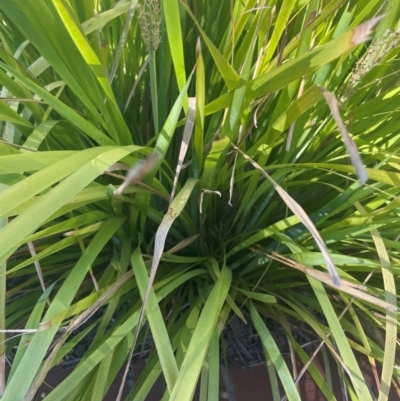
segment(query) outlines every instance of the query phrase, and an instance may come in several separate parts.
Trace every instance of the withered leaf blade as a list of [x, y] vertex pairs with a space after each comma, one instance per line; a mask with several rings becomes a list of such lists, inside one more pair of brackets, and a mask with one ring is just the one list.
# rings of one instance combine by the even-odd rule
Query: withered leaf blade
[[185, 125], [183, 137], [180, 150], [179, 157], [174, 179], [173, 187], [171, 192], [170, 203], [172, 202], [175, 195], [178, 180], [189, 145], [193, 130], [194, 126], [196, 107], [196, 98], [190, 97], [188, 100], [189, 104], [189, 108], [188, 112], [187, 121]]
[[267, 174], [261, 166], [239, 148], [232, 144], [232, 146], [262, 174], [271, 184], [284, 202], [288, 207], [299, 219], [308, 230], [314, 239], [323, 256], [329, 273], [335, 286], [340, 287], [341, 280], [335, 265], [330, 255], [326, 245], [312, 221], [302, 207], [271, 177]]
[[129, 170], [124, 181], [117, 190], [114, 191], [114, 195], [117, 197], [121, 196], [129, 185], [131, 185], [140, 180], [144, 177], [152, 170], [159, 160], [161, 156], [156, 152], [154, 152], [148, 156], [144, 159], [133, 165]]
[[363, 184], [367, 181], [368, 175], [366, 170], [363, 165], [362, 160], [359, 153], [356, 145], [352, 139], [349, 135], [344, 123], [340, 115], [338, 104], [336, 97], [332, 93], [322, 86], [318, 86], [320, 89], [331, 111], [333, 117], [337, 125], [342, 137], [345, 146], [350, 157], [351, 162], [356, 170], [356, 173], [360, 183]]
[[380, 20], [385, 17], [385, 15], [381, 15], [376, 17], [375, 17], [370, 20], [363, 23], [359, 25], [353, 29], [353, 35], [351, 40], [351, 44], [356, 45], [360, 44], [367, 41], [371, 39], [369, 35], [372, 33], [372, 30]]

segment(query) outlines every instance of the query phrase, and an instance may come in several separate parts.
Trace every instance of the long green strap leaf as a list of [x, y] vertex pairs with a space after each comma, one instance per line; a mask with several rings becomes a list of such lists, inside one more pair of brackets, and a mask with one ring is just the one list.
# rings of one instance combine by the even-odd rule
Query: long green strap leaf
[[[395, 360], [397, 335], [398, 329], [398, 312], [387, 308], [386, 311], [385, 334], [386, 332], [385, 341], [384, 356], [382, 368], [381, 383], [378, 401], [388, 401]], [[378, 229], [371, 230], [371, 235], [378, 253], [380, 262], [385, 292], [385, 300], [395, 308], [395, 310], [398, 310], [397, 306], [396, 285], [394, 275], [390, 268], [391, 266], [389, 255]], [[366, 210], [359, 203], [358, 208], [363, 214], [366, 214]]]
[[[171, 344], [167, 329], [164, 322], [164, 319], [160, 310], [154, 290], [151, 287], [148, 293], [148, 299], [146, 307], [146, 314], [148, 322], [149, 322], [152, 335], [158, 354], [168, 389], [171, 392], [178, 375], [178, 369]], [[144, 300], [149, 283], [149, 277], [139, 248], [137, 248], [132, 255], [131, 260], [132, 265], [142, 299]]]
[[360, 400], [372, 401], [372, 399], [367, 385], [363, 377], [362, 373], [342, 327], [331, 302], [321, 282], [311, 277], [307, 277], [322, 308], [324, 315], [327, 320], [333, 336], [339, 349], [342, 359], [352, 376], [351, 379], [354, 385], [354, 388]]
[[[108, 148], [93, 148], [85, 151], [77, 152], [67, 157], [44, 168], [23, 180], [15, 184], [0, 194], [0, 215], [4, 215], [9, 211], [13, 209], [32, 198], [34, 196], [49, 188], [56, 183], [61, 181], [68, 176], [86, 164], [106, 151]], [[29, 154], [31, 157], [33, 154]]]
[[[129, 339], [129, 343], [128, 349], [133, 342], [133, 336], [132, 332], [138, 323], [140, 313], [138, 309], [130, 316], [108, 336], [104, 342], [89, 355], [87, 355], [68, 377], [47, 396], [48, 401], [58, 401], [67, 394], [70, 394], [75, 386], [91, 373], [94, 368], [103, 360], [106, 355], [110, 352], [127, 336], [131, 336]], [[156, 292], [156, 297], [159, 302], [183, 283], [180, 276], [169, 284], [165, 286]], [[159, 364], [155, 364], [154, 370], [149, 377], [146, 377], [142, 380], [148, 382], [151, 387], [159, 374]], [[185, 275], [187, 280], [194, 276], [189, 272]], [[143, 390], [144, 394], [143, 401], [147, 393], [145, 389], [140, 389], [139, 392]], [[156, 362], [152, 357], [148, 363]], [[147, 391], [151, 390], [148, 387]], [[138, 399], [141, 400], [140, 396]]]
[[[170, 205], [156, 233], [155, 240], [154, 256], [153, 257], [149, 280], [147, 286], [143, 299], [143, 304], [140, 313], [138, 328], [140, 327], [144, 311], [146, 308], [148, 298], [150, 294], [158, 267], [164, 250], [166, 238], [171, 227], [174, 221], [182, 212], [198, 180], [192, 178], [187, 181], [182, 189]], [[135, 336], [135, 342], [138, 335], [138, 329]]]
[[182, 33], [179, 9], [179, 4], [178, 0], [163, 0], [163, 10], [165, 18], [167, 35], [173, 63], [179, 90], [182, 91], [185, 85], [186, 81], [184, 54]]
[[270, 71], [256, 78], [248, 83], [249, 97], [251, 100], [280, 89], [297, 79], [301, 77], [339, 57], [367, 39], [372, 27], [379, 21], [379, 17], [360, 25], [352, 30], [348, 31], [331, 41], [322, 46], [318, 47], [303, 55], [289, 61], [281, 66]]
[[59, 0], [52, 0], [53, 4], [59, 15], [66, 29], [70, 35], [75, 45], [88, 65], [92, 70], [97, 79], [111, 102], [113, 102], [114, 106], [118, 106], [116, 100], [103, 70], [99, 59], [93, 49], [89, 44], [87, 39], [77, 22], [71, 15], [71, 9], [68, 9], [63, 1]]
[[[24, 237], [31, 234], [35, 230], [52, 214], [58, 210], [90, 183], [105, 171], [109, 166], [137, 149], [134, 145], [122, 148], [107, 149], [104, 153], [97, 155], [65, 179], [53, 189], [44, 195], [36, 202], [0, 231], [0, 242], [2, 245], [0, 252], [0, 260], [5, 260], [13, 251]], [[54, 171], [54, 175], [57, 175], [57, 171]]]
[[[56, 295], [43, 319], [44, 322], [48, 321], [55, 315], [70, 305], [78, 290], [89, 268], [110, 238], [123, 223], [123, 219], [118, 218], [107, 221], [93, 239], [75, 266], [72, 270]], [[34, 335], [28, 349], [20, 362], [8, 384], [5, 392], [1, 401], [9, 401], [22, 400], [34, 379], [42, 361], [46, 354], [61, 323], [57, 323], [53, 326], [39, 331]]]
[[0, 62], [0, 66], [4, 68], [7, 72], [11, 74], [20, 82], [49, 104], [52, 108], [69, 121], [73, 123], [76, 127], [80, 129], [87, 135], [101, 145], [115, 145], [115, 142], [98, 128], [88, 121], [75, 111], [62, 102], [43, 88], [17, 71], [7, 65], [7, 64]]
[[222, 307], [226, 299], [229, 290], [232, 277], [230, 269], [224, 267], [219, 278], [215, 284], [204, 306], [196, 325], [188, 348], [185, 357], [181, 366], [177, 380], [172, 393], [170, 397], [170, 401], [191, 400], [194, 393], [203, 362], [206, 356]]
[[249, 303], [250, 309], [251, 317], [258, 334], [268, 354], [272, 361], [281, 381], [287, 397], [289, 401], [301, 401], [301, 399], [291, 374], [277, 345], [271, 334], [254, 306], [251, 302]]
[[43, 152], [23, 153], [11, 154], [5, 153], [11, 148], [6, 146], [0, 146], [0, 174], [6, 174], [28, 172], [32, 173], [33, 172], [42, 169], [51, 164], [59, 161], [66, 157], [70, 156], [76, 152], [74, 151], [53, 151]]
[[184, 0], [181, 0], [182, 5], [183, 5], [190, 16], [193, 20], [200, 32], [211, 54], [218, 69], [228, 88], [229, 89], [235, 89], [240, 79], [239, 75], [237, 73], [220, 52], [203, 30], [187, 4]]

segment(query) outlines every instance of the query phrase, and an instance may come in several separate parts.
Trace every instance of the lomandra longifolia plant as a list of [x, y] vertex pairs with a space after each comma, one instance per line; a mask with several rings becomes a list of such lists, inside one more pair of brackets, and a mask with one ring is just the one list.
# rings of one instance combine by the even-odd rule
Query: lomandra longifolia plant
[[[327, 400], [393, 400], [400, 389], [397, 350], [399, 260], [400, 122], [399, 1], [374, 0], [245, 0], [241, 1], [129, 0], [0, 0], [0, 401], [30, 401], [41, 397], [48, 401], [102, 400], [116, 379], [121, 390], [116, 400], [145, 400], [158, 378], [165, 382], [163, 400], [191, 401], [198, 385], [199, 400], [219, 400], [221, 368], [227, 378], [233, 329], [245, 327], [265, 362], [273, 389], [268, 399], [298, 401], [305, 398], [299, 391], [306, 372]], [[78, 360], [69, 376], [52, 389], [42, 386], [51, 368], [72, 359]], [[146, 356], [146, 366], [138, 379], [128, 381], [130, 364], [141, 355]], [[341, 389], [331, 387], [336, 372], [341, 377]], [[250, 351], [241, 343], [243, 361]]]

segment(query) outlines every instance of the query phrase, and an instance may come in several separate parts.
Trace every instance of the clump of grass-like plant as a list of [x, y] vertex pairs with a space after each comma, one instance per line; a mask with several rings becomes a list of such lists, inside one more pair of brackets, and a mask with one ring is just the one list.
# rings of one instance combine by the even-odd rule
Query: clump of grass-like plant
[[[275, 383], [271, 399], [301, 400], [297, 385], [307, 370], [326, 399], [336, 400], [328, 364], [321, 370], [314, 361], [317, 354], [333, 356], [343, 384], [342, 399], [374, 400], [355, 355], [364, 354], [372, 370], [378, 399], [382, 401], [399, 388], [397, 351], [399, 252], [398, 232], [400, 179], [399, 168], [399, 5], [378, 0], [324, 1], [234, 1], [226, 2], [171, 0], [117, 1], [0, 0], [0, 125], [0, 395], [2, 401], [33, 400], [50, 369], [64, 359], [82, 341], [88, 348], [70, 375], [44, 398], [48, 401], [102, 400], [119, 372], [149, 337], [153, 342], [146, 367], [124, 400], [144, 400], [160, 375], [166, 383], [163, 400], [190, 400], [200, 382], [200, 400], [218, 400], [219, 372], [225, 353], [224, 329], [236, 318], [251, 326], [260, 339], [271, 379], [278, 376], [282, 387]], [[270, 327], [278, 327], [293, 360], [306, 366], [302, 371], [290, 370]], [[302, 349], [304, 337], [316, 342], [315, 354], [308, 354]]]

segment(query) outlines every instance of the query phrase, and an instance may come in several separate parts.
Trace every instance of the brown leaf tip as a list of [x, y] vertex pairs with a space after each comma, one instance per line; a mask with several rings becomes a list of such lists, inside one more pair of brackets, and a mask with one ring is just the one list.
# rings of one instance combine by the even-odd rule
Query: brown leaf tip
[[202, 51], [201, 43], [201, 39], [199, 36], [196, 43], [196, 53], [197, 59], [201, 54], [201, 49]]
[[363, 23], [359, 25], [353, 29], [353, 34], [350, 42], [351, 42], [352, 45], [357, 45], [367, 41], [371, 39], [370, 38], [369, 36], [372, 32], [372, 30], [375, 26], [385, 15], [382, 15], [375, 17], [370, 20]]

